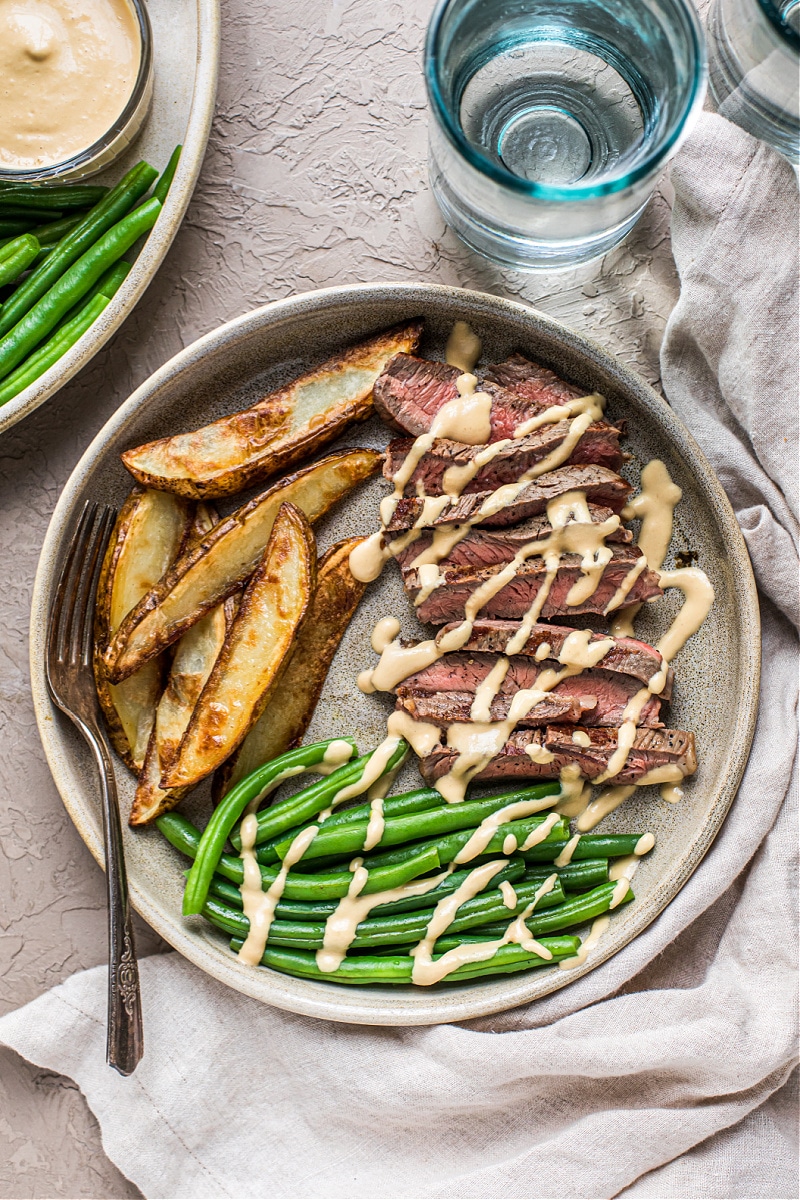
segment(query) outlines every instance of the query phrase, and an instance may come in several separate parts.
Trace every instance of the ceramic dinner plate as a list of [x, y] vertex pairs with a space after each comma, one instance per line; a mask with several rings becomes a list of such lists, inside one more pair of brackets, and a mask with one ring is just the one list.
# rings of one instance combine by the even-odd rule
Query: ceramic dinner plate
[[90, 361], [127, 318], [158, 270], [184, 217], [200, 171], [210, 131], [216, 94], [219, 54], [219, 0], [148, 0], [147, 6], [153, 31], [154, 87], [152, 108], [141, 133], [128, 151], [107, 170], [89, 181], [112, 185], [141, 158], [163, 170], [176, 144], [183, 144], [181, 160], [164, 207], [121, 288], [89, 330], [56, 364], [0, 409], [0, 433], [39, 407]]
[[[675, 660], [676, 684], [669, 725], [696, 732], [699, 768], [678, 805], [662, 801], [657, 788], [643, 788], [598, 827], [609, 832], [653, 832], [657, 845], [635, 875], [636, 900], [613, 914], [610, 929], [582, 968], [568, 971], [554, 967], [465, 984], [441, 984], [431, 988], [360, 988], [294, 978], [238, 962], [225, 938], [200, 919], [180, 916], [185, 860], [153, 829], [123, 834], [131, 892], [137, 910], [171, 945], [206, 972], [242, 993], [282, 1008], [322, 1018], [363, 1024], [408, 1025], [463, 1020], [517, 1006], [566, 986], [613, 955], [639, 934], [674, 898], [712, 844], [737, 789], [749, 751], [756, 716], [760, 645], [756, 593], [748, 556], [728, 500], [705, 457], [661, 397], [641, 379], [593, 343], [532, 309], [491, 296], [441, 286], [388, 284], [326, 289], [262, 307], [217, 329], [173, 358], [131, 396], [93, 441], [69, 479], [56, 508], [44, 544], [34, 590], [31, 633], [32, 683], [40, 734], [53, 775], [72, 820], [95, 858], [102, 860], [101, 815], [91, 758], [69, 722], [49, 703], [44, 676], [44, 638], [49, 602], [68, 538], [86, 499], [120, 505], [133, 483], [118, 459], [122, 450], [167, 434], [197, 427], [244, 406], [353, 341], [407, 318], [425, 317], [423, 356], [441, 358], [454, 320], [467, 320], [483, 340], [485, 363], [519, 350], [587, 390], [606, 394], [610, 419], [627, 419], [631, 480], [649, 458], [661, 457], [683, 492], [666, 567], [688, 551], [711, 579], [718, 599], [704, 625]], [[362, 753], [383, 739], [390, 698], [362, 695], [354, 682], [359, 671], [375, 662], [369, 636], [377, 619], [390, 613], [401, 619], [404, 637], [423, 634], [392, 565], [369, 588], [335, 658], [307, 739], [354, 734]], [[385, 483], [374, 478], [316, 528], [320, 549], [345, 536], [374, 531]], [[642, 611], [636, 634], [652, 642], [665, 630], [680, 603], [674, 591]], [[389, 431], [375, 418], [345, 434], [334, 446], [385, 446]], [[211, 808], [206, 789], [200, 789], [183, 806], [188, 815], [203, 825]], [[118, 762], [121, 805], [126, 816], [134, 793], [133, 779]], [[419, 780], [413, 755], [395, 789], [404, 790]], [[239, 496], [222, 507], [226, 512], [242, 502]]]

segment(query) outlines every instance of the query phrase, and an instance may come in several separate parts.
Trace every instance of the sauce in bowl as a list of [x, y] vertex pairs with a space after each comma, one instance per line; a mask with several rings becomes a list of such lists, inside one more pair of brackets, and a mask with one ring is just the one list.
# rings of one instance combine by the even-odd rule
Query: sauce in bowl
[[124, 110], [136, 84], [142, 53], [142, 40], [136, 15], [128, 0], [0, 0], [0, 170], [28, 170], [62, 163], [100, 141]]

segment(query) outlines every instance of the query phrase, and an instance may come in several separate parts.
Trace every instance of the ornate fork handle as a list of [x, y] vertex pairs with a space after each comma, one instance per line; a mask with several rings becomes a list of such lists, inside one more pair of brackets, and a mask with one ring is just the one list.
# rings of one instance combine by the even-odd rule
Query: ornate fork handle
[[79, 720], [79, 725], [93, 751], [100, 776], [108, 905], [109, 959], [108, 995], [107, 1062], [125, 1077], [134, 1071], [143, 1053], [142, 1015], [138, 967], [135, 948], [122, 843], [122, 835], [114, 771], [105, 741], [97, 728]]

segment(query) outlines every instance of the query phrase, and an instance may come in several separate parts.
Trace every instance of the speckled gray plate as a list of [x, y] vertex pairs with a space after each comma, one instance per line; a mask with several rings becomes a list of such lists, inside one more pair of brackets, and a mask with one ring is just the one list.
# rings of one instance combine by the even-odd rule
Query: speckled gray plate
[[[484, 340], [484, 361], [493, 361], [518, 348], [587, 389], [606, 393], [612, 418], [628, 418], [631, 479], [648, 458], [660, 456], [683, 491], [667, 566], [678, 552], [692, 551], [716, 588], [717, 602], [705, 624], [676, 660], [677, 691], [670, 709], [670, 724], [696, 731], [700, 767], [678, 806], [661, 801], [656, 788], [643, 789], [602, 824], [608, 831], [654, 831], [658, 844], [636, 875], [636, 901], [614, 915], [610, 930], [584, 968], [571, 972], [550, 968], [489, 981], [424, 989], [357, 988], [297, 979], [242, 965], [232, 956], [223, 937], [199, 919], [180, 917], [184, 861], [154, 830], [124, 833], [132, 900], [145, 919], [175, 948], [208, 973], [245, 994], [292, 1011], [345, 1022], [392, 1025], [423, 1024], [466, 1019], [514, 1007], [566, 985], [612, 955], [643, 930], [674, 897], [708, 850], [735, 795], [749, 751], [756, 716], [760, 652], [757, 598], [748, 556], [729, 504], [709, 464], [667, 405], [644, 381], [583, 337], [527, 307], [487, 295], [431, 285], [373, 285], [323, 290], [266, 306], [223, 326], [180, 353], [139, 388], [96, 437], [71, 476], [55, 510], [43, 548], [34, 590], [31, 632], [31, 668], [37, 720], [49, 764], [69, 814], [97, 861], [102, 855], [100, 808], [91, 762], [82, 742], [48, 700], [44, 677], [44, 633], [51, 592], [67, 538], [86, 498], [120, 505], [131, 483], [117, 456], [123, 449], [162, 435], [199, 425], [243, 406], [350, 341], [409, 317], [426, 317], [424, 355], [440, 358], [453, 320], [466, 318]], [[393, 569], [369, 589], [339, 649], [309, 734], [313, 738], [354, 732], [362, 751], [383, 738], [388, 698], [362, 695], [354, 685], [357, 671], [376, 660], [368, 641], [375, 620], [391, 611], [401, 617], [406, 636], [420, 631]], [[374, 479], [317, 528], [321, 548], [344, 536], [374, 530], [384, 483]], [[675, 592], [643, 610], [638, 634], [652, 641], [665, 628], [678, 604]], [[345, 434], [339, 445], [386, 445], [387, 430], [376, 419]], [[200, 788], [185, 806], [203, 824], [210, 808], [206, 793]], [[124, 813], [132, 800], [133, 782], [121, 765], [118, 774]], [[407, 764], [398, 786], [418, 778], [414, 764]]]
[[89, 362], [127, 318], [153, 278], [181, 224], [200, 172], [210, 131], [216, 94], [219, 54], [219, 0], [148, 0], [147, 6], [153, 31], [154, 85], [152, 108], [140, 135], [121, 158], [90, 182], [114, 183], [141, 158], [163, 170], [176, 144], [183, 144], [181, 160], [163, 210], [121, 288], [94, 324], [56, 364], [0, 409], [0, 433], [34, 411]]

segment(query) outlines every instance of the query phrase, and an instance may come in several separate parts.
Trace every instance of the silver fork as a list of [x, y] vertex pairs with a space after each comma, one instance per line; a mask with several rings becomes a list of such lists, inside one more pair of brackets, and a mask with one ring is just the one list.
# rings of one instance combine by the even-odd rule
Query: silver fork
[[108, 989], [107, 1062], [124, 1076], [132, 1074], [143, 1054], [142, 1018], [138, 971], [128, 894], [116, 782], [106, 738], [100, 727], [100, 710], [96, 692], [92, 664], [95, 599], [100, 569], [115, 517], [114, 509], [87, 502], [68, 551], [49, 614], [46, 672], [49, 691], [55, 704], [73, 721], [93, 751], [100, 776], [108, 906], [109, 964]]

